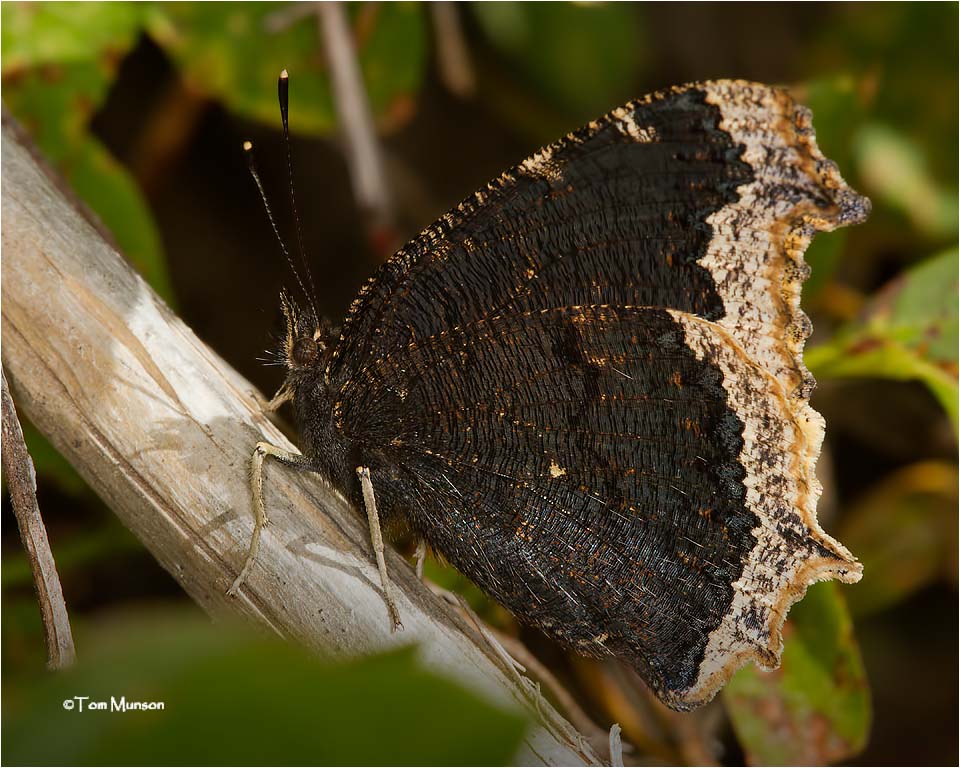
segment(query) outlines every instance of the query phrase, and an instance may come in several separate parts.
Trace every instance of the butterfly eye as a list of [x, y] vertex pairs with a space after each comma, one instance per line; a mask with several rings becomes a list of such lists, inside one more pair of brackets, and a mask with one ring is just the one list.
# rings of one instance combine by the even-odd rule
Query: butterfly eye
[[291, 353], [291, 362], [298, 367], [305, 367], [309, 366], [315, 362], [320, 352], [320, 346], [317, 341], [309, 337], [300, 337], [294, 344]]

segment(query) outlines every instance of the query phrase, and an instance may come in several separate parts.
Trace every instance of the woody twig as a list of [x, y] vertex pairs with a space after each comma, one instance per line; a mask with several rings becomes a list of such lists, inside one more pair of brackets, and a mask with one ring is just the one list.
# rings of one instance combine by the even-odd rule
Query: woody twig
[[48, 654], [48, 666], [52, 669], [61, 669], [75, 662], [75, 648], [61, 584], [37, 500], [35, 469], [25, 443], [17, 414], [8, 386], [5, 374], [0, 373], [2, 383], [2, 466], [24, 548], [30, 565], [39, 604]]

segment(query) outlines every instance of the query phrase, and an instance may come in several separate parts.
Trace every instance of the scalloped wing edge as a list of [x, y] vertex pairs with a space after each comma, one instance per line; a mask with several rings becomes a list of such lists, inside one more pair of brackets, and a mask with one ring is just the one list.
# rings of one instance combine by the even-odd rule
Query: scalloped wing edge
[[[816, 508], [822, 488], [814, 473], [823, 437], [823, 417], [804, 402], [788, 396], [777, 378], [757, 364], [722, 326], [685, 313], [670, 311], [685, 330], [687, 344], [700, 359], [707, 358], [719, 365], [730, 405], [745, 425], [740, 462], [748, 472], [746, 505], [760, 520], [752, 532], [756, 540], [739, 579], [733, 583], [734, 599], [719, 626], [710, 633], [695, 683], [685, 690], [660, 692], [667, 704], [677, 709], [692, 709], [710, 701], [735, 672], [752, 660], [768, 670], [778, 667], [782, 646], [782, 629], [790, 607], [803, 596], [811, 583], [833, 579], [852, 584], [860, 580], [863, 567], [841, 543], [824, 532], [817, 519]], [[762, 407], [776, 406], [784, 424], [779, 454], [792, 457], [786, 473], [791, 482], [787, 487], [779, 482], [778, 468], [768, 464], [770, 438], [756, 427], [767, 420], [758, 416]], [[734, 366], [752, 369], [752, 376], [743, 376]], [[775, 492], [784, 488], [795, 496], [784, 498]]]

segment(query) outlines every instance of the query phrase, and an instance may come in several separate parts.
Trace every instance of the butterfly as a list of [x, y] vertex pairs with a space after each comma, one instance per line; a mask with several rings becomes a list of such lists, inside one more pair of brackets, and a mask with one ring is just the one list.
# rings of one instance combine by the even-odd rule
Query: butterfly
[[[736, 80], [678, 86], [628, 103], [534, 154], [469, 197], [398, 251], [362, 288], [339, 329], [284, 296], [286, 380], [273, 403], [293, 401], [302, 454], [288, 454], [261, 442], [254, 457], [255, 496], [262, 516], [261, 473], [265, 456], [322, 475], [368, 513], [375, 540], [381, 526], [399, 522], [521, 620], [582, 655], [615, 657], [634, 667], [664, 704], [686, 710], [707, 702], [748, 660], [776, 667], [787, 609], [818, 579], [859, 580], [862, 566], [817, 523], [815, 466], [823, 436], [824, 420], [807, 404], [814, 383], [801, 358], [811, 324], [799, 307], [801, 284], [810, 272], [802, 256], [814, 233], [864, 221], [870, 208], [817, 148], [810, 113], [781, 89]], [[259, 522], [250, 556], [235, 589], [255, 556]]]

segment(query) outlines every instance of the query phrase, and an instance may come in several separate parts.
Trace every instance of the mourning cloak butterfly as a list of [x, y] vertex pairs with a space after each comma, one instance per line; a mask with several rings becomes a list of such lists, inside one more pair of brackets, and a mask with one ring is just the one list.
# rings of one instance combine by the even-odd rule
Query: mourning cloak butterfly
[[777, 666], [786, 611], [816, 580], [858, 581], [862, 567], [846, 549], [822, 530], [814, 514], [821, 489], [814, 472], [825, 423], [807, 403], [814, 381], [800, 358], [811, 324], [799, 307], [800, 288], [809, 271], [802, 254], [814, 233], [865, 220], [870, 202], [852, 191], [816, 146], [810, 113], [782, 90], [738, 80], [680, 86], [631, 102], [540, 151], [465, 200], [394, 255], [360, 291], [339, 332], [285, 298], [287, 380], [274, 402], [292, 399], [302, 439], [302, 457], [260, 443], [254, 460], [258, 512], [260, 468], [265, 454], [324, 476], [358, 505], [375, 506], [386, 523], [397, 519], [523, 621], [584, 655], [617, 657], [632, 665], [667, 705], [684, 710], [703, 704], [747, 661]]

